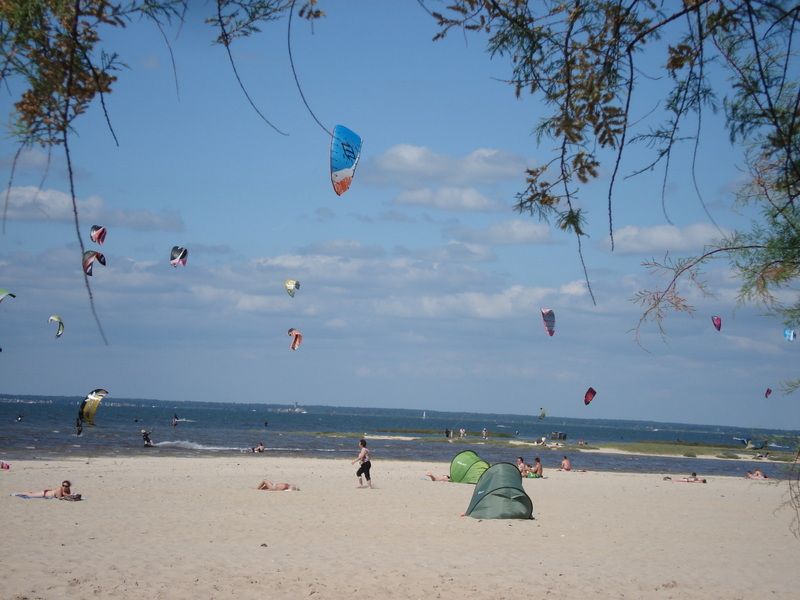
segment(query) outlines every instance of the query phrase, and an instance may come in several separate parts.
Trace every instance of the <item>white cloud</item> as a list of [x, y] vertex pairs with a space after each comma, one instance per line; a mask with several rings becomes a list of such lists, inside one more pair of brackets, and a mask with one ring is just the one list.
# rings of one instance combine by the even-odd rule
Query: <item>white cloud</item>
[[489, 199], [473, 188], [449, 187], [444, 187], [435, 189], [425, 188], [401, 192], [394, 201], [399, 204], [457, 211], [494, 211], [502, 209], [501, 205]]
[[311, 255], [318, 255], [335, 256], [357, 258], [375, 258], [385, 256], [385, 251], [381, 246], [373, 245], [364, 245], [357, 241], [351, 240], [330, 240], [323, 242], [315, 243], [304, 247], [300, 249], [300, 254]]
[[519, 219], [516, 219], [494, 224], [485, 229], [471, 229], [463, 227], [452, 228], [447, 232], [458, 240], [498, 245], [535, 244], [551, 242], [550, 230], [547, 225]]
[[514, 179], [522, 179], [526, 165], [524, 158], [494, 149], [480, 148], [461, 158], [457, 158], [435, 153], [430, 148], [405, 144], [400, 144], [390, 148], [382, 155], [364, 164], [362, 172], [364, 178], [377, 183], [393, 183], [401, 185], [418, 184], [425, 181], [453, 185], [466, 185], [479, 182], [483, 183]]
[[[101, 197], [91, 196], [85, 199], [77, 199], [78, 213], [85, 222], [91, 221], [108, 226], [114, 226], [137, 230], [183, 231], [185, 225], [177, 212], [163, 212], [156, 213], [144, 210], [125, 210], [108, 208]], [[42, 221], [47, 220], [72, 222], [74, 217], [71, 197], [66, 193], [51, 189], [38, 190], [35, 186], [12, 187], [9, 198], [8, 220]]]
[[375, 308], [375, 312], [394, 316], [413, 317], [448, 317], [458, 316], [485, 319], [498, 319], [515, 317], [530, 310], [530, 306], [539, 304], [542, 299], [552, 294], [554, 290], [546, 288], [528, 288], [520, 286], [512, 286], [497, 293], [467, 292], [422, 296], [402, 299], [388, 298], [381, 300]]
[[[626, 226], [614, 232], [615, 251], [624, 254], [642, 254], [672, 252], [700, 251], [706, 245], [712, 242], [720, 237], [720, 233], [713, 225], [698, 223], [686, 227], [682, 229], [672, 225], [661, 225], [649, 227]], [[610, 249], [610, 242], [605, 243]]]

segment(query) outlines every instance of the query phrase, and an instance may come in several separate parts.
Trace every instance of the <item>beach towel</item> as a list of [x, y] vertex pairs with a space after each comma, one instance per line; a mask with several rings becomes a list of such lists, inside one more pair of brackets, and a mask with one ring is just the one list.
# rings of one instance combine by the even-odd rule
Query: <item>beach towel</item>
[[10, 494], [10, 496], [16, 497], [24, 499], [55, 499], [69, 501], [80, 501], [83, 499], [81, 494], [73, 494], [65, 495], [59, 498], [52, 497], [36, 496], [32, 496], [25, 493], [19, 492]]

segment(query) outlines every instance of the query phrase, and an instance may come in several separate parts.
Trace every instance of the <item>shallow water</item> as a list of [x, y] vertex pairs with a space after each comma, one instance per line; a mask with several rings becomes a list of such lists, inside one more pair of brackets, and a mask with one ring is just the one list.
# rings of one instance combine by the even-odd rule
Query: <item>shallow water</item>
[[[733, 452], [743, 447], [733, 438], [754, 439], [797, 438], [798, 431], [758, 430], [719, 426], [615, 420], [573, 419], [550, 417], [540, 421], [534, 416], [444, 412], [407, 410], [318, 406], [299, 407], [306, 412], [291, 412], [290, 406], [105, 399], [97, 413], [95, 427], [86, 426], [81, 437], [76, 435], [74, 424], [81, 398], [0, 395], [0, 458], [6, 460], [39, 458], [135, 455], [166, 456], [232, 455], [245, 451], [263, 441], [270, 455], [330, 458], [355, 457], [359, 436], [367, 437], [375, 460], [414, 460], [448, 463], [459, 450], [472, 449], [488, 462], [513, 461], [520, 454], [530, 463], [538, 454], [546, 470], [558, 466], [564, 452], [554, 450], [508, 445], [510, 440], [533, 441], [556, 431], [566, 432], [571, 443], [582, 439], [589, 445], [620, 441], [678, 441], [730, 445]], [[739, 476], [758, 465], [771, 477], [781, 478], [788, 468], [778, 463], [580, 452], [569, 449], [574, 469], [675, 474], [728, 475]], [[447, 441], [443, 433], [446, 428], [457, 431], [463, 426], [468, 432], [467, 439]], [[155, 447], [144, 449], [140, 429], [150, 430]], [[479, 432], [486, 427], [490, 438], [484, 443]], [[172, 417], [177, 414], [181, 421], [172, 427]], [[414, 437], [410, 441], [392, 437]]]

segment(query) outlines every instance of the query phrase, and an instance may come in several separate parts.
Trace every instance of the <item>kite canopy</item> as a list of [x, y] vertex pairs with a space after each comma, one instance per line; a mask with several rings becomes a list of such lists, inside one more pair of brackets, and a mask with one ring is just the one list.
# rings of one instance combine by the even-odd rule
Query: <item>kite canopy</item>
[[510, 463], [502, 462], [493, 465], [485, 471], [476, 485], [469, 506], [464, 515], [480, 519], [533, 519], [533, 504], [531, 499], [524, 490], [520, 471], [516, 466]]
[[5, 289], [1, 288], [0, 289], [0, 303], [7, 296], [11, 298], [16, 298], [16, 295]]
[[584, 399], [584, 403], [585, 405], [589, 405], [594, 398], [596, 394], [596, 390], [594, 388], [590, 387], [589, 387], [585, 394]]
[[[794, 341], [796, 337], [796, 333], [795, 330], [787, 328], [784, 332], [784, 336], [787, 342], [788, 341]], [[0, 290], [0, 293], [2, 293], [2, 290]]]
[[362, 146], [362, 139], [354, 132], [342, 125], [336, 125], [333, 131], [330, 154], [330, 162], [331, 180], [335, 193], [340, 196], [349, 189], [359, 160]]
[[475, 484], [489, 467], [489, 463], [481, 459], [474, 451], [468, 450], [459, 453], [452, 459], [450, 469], [450, 482]]
[[296, 280], [292, 279], [288, 279], [284, 281], [284, 286], [287, 292], [291, 297], [295, 296], [296, 291], [300, 289], [300, 282]]
[[103, 398], [110, 393], [106, 390], [101, 388], [91, 391], [82, 402], [79, 408], [78, 419], [79, 424], [87, 423], [90, 425], [94, 425], [94, 417]]
[[772, 389], [768, 387], [765, 392], [765, 398], [768, 398], [772, 393]]
[[179, 265], [184, 266], [187, 264], [188, 256], [188, 249], [181, 247], [177, 246], [173, 246], [170, 256], [170, 264], [175, 267]]
[[58, 314], [53, 314], [48, 318], [48, 323], [53, 322], [58, 323], [56, 334], [56, 338], [60, 338], [63, 333], [64, 329], [64, 324], [62, 319]]
[[722, 321], [721, 317], [717, 316], [712, 316], [711, 319], [713, 324], [717, 331], [721, 331]]
[[100, 245], [104, 243], [107, 231], [104, 226], [96, 225], [92, 225], [90, 232], [90, 237], [92, 241]]
[[553, 310], [548, 308], [542, 308], [541, 311], [544, 327], [548, 334], [552, 337], [555, 331], [555, 315]]
[[92, 276], [93, 264], [96, 261], [105, 267], [106, 263], [106, 260], [103, 254], [95, 251], [86, 251], [83, 255], [83, 269], [86, 275]]
[[288, 330], [288, 336], [292, 337], [292, 341], [290, 345], [290, 350], [297, 350], [302, 342], [303, 337], [301, 332], [293, 327]]

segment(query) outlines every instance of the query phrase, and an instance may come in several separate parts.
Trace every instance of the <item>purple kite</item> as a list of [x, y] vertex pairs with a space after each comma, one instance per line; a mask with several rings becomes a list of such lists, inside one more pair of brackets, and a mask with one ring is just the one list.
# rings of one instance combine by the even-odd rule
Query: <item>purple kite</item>
[[553, 310], [548, 308], [542, 308], [541, 311], [544, 327], [548, 334], [552, 337], [555, 331], [555, 315]]
[[721, 317], [717, 316], [712, 316], [711, 319], [713, 324], [717, 331], [721, 331], [722, 321]]
[[772, 393], [772, 389], [768, 387], [765, 392], [765, 398], [768, 398]]
[[589, 387], [585, 394], [584, 399], [584, 403], [585, 405], [589, 405], [594, 398], [596, 394], [596, 390], [592, 387]]

